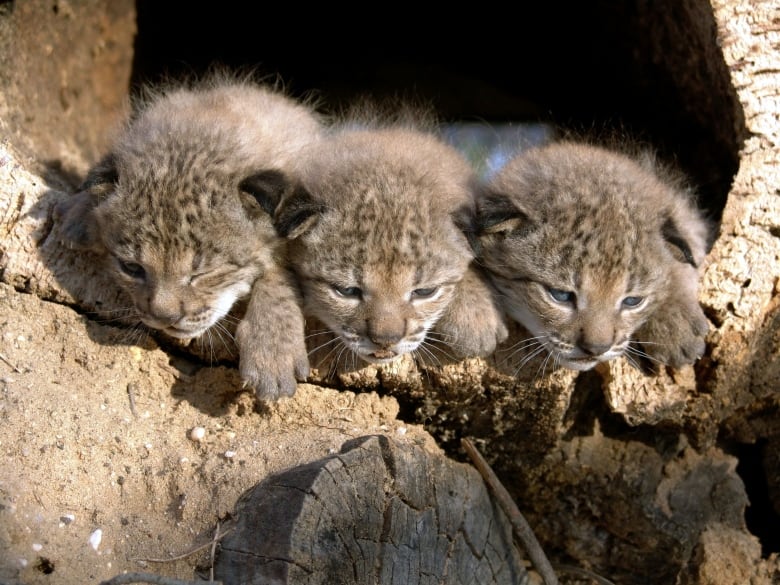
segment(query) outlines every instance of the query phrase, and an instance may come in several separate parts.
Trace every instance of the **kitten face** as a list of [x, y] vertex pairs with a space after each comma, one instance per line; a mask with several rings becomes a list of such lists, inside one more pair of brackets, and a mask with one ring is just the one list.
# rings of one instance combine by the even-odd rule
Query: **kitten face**
[[289, 238], [289, 260], [301, 283], [305, 313], [314, 316], [338, 336], [346, 348], [368, 363], [384, 363], [420, 349], [429, 331], [448, 306], [474, 255], [459, 224], [461, 211], [473, 205], [470, 167], [456, 152], [432, 137], [411, 131], [387, 130], [346, 132], [317, 147], [304, 187], [279, 205], [274, 221], [279, 233]]
[[[629, 158], [595, 148], [563, 143], [520, 155], [495, 177], [479, 204], [480, 224], [479, 259], [488, 271], [508, 314], [527, 329], [536, 343], [532, 347], [551, 356], [555, 363], [574, 370], [587, 370], [602, 362], [625, 355], [637, 365], [641, 358], [678, 364], [692, 362], [703, 346], [704, 318], [696, 300], [698, 275], [695, 266], [704, 257], [704, 226], [683, 196]], [[690, 315], [676, 324], [645, 328], [645, 324], [664, 321], [664, 309], [684, 306]], [[644, 337], [643, 331], [664, 330], [669, 334], [663, 339]]]
[[[510, 316], [525, 327], [557, 364], [571, 369], [588, 370], [600, 362], [620, 357], [627, 350], [635, 332], [651, 315], [663, 298], [659, 290], [666, 279], [663, 273], [650, 274], [632, 273], [629, 269], [622, 274], [609, 275], [590, 270], [569, 258], [563, 260], [552, 273], [532, 270], [524, 271], [522, 276], [493, 265], [492, 278]], [[564, 275], [578, 275], [572, 279]]]
[[[417, 349], [449, 303], [468, 262], [463, 250], [452, 249], [427, 256], [418, 253], [415, 246], [404, 249], [403, 244], [396, 246], [392, 257], [376, 252], [387, 248], [389, 241], [370, 237], [346, 244], [343, 238], [334, 238], [328, 224], [343, 226], [344, 219], [335, 214], [322, 220], [322, 230], [298, 241], [298, 251], [315, 246], [320, 252], [329, 250], [327, 262], [311, 262], [311, 254], [301, 253], [296, 269], [302, 285], [306, 312], [316, 317], [341, 338], [345, 346], [363, 360], [372, 363], [386, 363]], [[385, 238], [392, 238], [399, 244], [399, 238], [384, 233]], [[445, 260], [448, 251], [452, 260]], [[426, 238], [418, 243], [425, 246]]]
[[[224, 318], [237, 300], [249, 294], [252, 284], [270, 260], [273, 247], [271, 239], [249, 221], [249, 216], [237, 210], [224, 213], [219, 203], [215, 206], [188, 204], [186, 197], [178, 196], [179, 206], [165, 205], [149, 210], [146, 221], [137, 221], [136, 209], [148, 206], [148, 197], [132, 183], [127, 185], [120, 179], [113, 196], [95, 210], [95, 216], [104, 249], [109, 257], [109, 267], [132, 300], [138, 319], [147, 326], [179, 339], [189, 339], [200, 335]], [[241, 205], [236, 187], [233, 199], [238, 209]], [[237, 234], [245, 234], [240, 242]]]

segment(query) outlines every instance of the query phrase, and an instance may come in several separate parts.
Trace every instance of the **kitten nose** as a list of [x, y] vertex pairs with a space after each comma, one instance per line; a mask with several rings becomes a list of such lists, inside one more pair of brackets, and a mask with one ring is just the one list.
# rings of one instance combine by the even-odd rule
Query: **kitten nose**
[[612, 343], [605, 343], [593, 342], [584, 340], [579, 343], [579, 347], [586, 353], [592, 356], [597, 356], [605, 353], [612, 347]]
[[175, 323], [180, 320], [181, 314], [177, 312], [165, 311], [152, 311], [148, 314], [157, 321], [167, 325], [171, 325]]
[[159, 293], [150, 299], [148, 306], [148, 314], [156, 320], [165, 324], [170, 325], [181, 319], [182, 313], [179, 301], [168, 294], [163, 294]]
[[391, 333], [384, 334], [373, 332], [372, 334], [370, 331], [369, 336], [370, 340], [375, 344], [383, 348], [386, 348], [398, 343], [402, 339], [402, 335], [393, 334]]
[[404, 337], [403, 324], [397, 326], [387, 323], [382, 319], [367, 322], [367, 332], [370, 340], [379, 347], [386, 348], [398, 343]]

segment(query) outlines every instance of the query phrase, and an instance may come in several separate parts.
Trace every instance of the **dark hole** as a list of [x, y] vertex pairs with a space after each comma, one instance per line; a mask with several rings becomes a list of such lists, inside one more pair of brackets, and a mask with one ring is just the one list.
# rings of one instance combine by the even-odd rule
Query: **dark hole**
[[[613, 2], [606, 0], [574, 3], [523, 2], [520, 19], [475, 15], [473, 11], [435, 13], [430, 21], [418, 10], [412, 18], [407, 11], [385, 12], [381, 21], [355, 22], [354, 10], [344, 14], [329, 5], [326, 11], [307, 9], [308, 20], [319, 23], [302, 34], [293, 23], [300, 23], [300, 7], [274, 4], [274, 17], [269, 17], [266, 4], [233, 3], [229, 10], [198, 9], [190, 2], [137, 0], [137, 31], [131, 89], [144, 82], [201, 73], [214, 63], [281, 77], [286, 88], [296, 97], [313, 91], [328, 112], [365, 93], [378, 97], [411, 96], [434, 106], [447, 122], [514, 123], [547, 123], [577, 132], [616, 132], [633, 137], [657, 149], [662, 158], [682, 168], [696, 186], [700, 205], [717, 223], [738, 166], [739, 137], [735, 133], [735, 96], [727, 90], [730, 77], [726, 66], [703, 67], [703, 46], [716, 46], [714, 19], [696, 41], [674, 37], [687, 27], [685, 7], [676, 0]], [[268, 20], [292, 25], [257, 27]], [[684, 85], [693, 78], [699, 85], [693, 88]], [[181, 26], [186, 12], [187, 26]]]
[[50, 560], [43, 557], [39, 557], [36, 562], [34, 566], [36, 570], [44, 574], [48, 575], [53, 573], [55, 569], [54, 562]]
[[744, 482], [750, 505], [746, 508], [745, 517], [746, 525], [750, 532], [758, 538], [762, 547], [762, 556], [765, 558], [774, 553], [780, 552], [780, 515], [773, 505], [771, 500], [765, 466], [765, 452], [767, 443], [764, 439], [752, 444], [740, 444], [737, 449], [736, 454], [739, 460], [736, 471]]

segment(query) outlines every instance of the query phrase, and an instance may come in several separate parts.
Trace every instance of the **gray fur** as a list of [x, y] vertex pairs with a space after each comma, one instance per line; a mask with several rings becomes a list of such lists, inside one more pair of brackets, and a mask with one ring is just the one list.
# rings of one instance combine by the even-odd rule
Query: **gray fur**
[[72, 247], [91, 249], [103, 254], [118, 283], [129, 292], [140, 320], [148, 326], [180, 339], [196, 338], [218, 324], [238, 300], [248, 298], [248, 309], [236, 332], [242, 378], [264, 400], [294, 394], [297, 379], [305, 378], [309, 371], [297, 288], [282, 262], [284, 241], [277, 237], [270, 217], [257, 193], [246, 187], [248, 177], [270, 176], [269, 188], [286, 189], [285, 181], [296, 182], [299, 150], [320, 136], [323, 126], [312, 105], [295, 101], [278, 89], [221, 74], [190, 86], [178, 85], [149, 87], [107, 156], [91, 171], [80, 192], [59, 208], [65, 242]]
[[474, 219], [473, 172], [466, 160], [427, 128], [417, 127], [406, 119], [385, 124], [373, 119], [369, 125], [348, 121], [333, 131], [330, 137], [308, 150], [302, 189], [281, 202], [276, 215], [276, 228], [290, 239], [289, 260], [303, 288], [305, 313], [324, 323], [356, 357], [368, 362], [385, 363], [423, 347], [421, 357], [429, 356], [434, 346], [445, 346], [445, 356], [488, 355], [507, 334], [503, 318], [494, 305], [489, 286], [472, 264], [473, 253], [462, 227]]
[[525, 151], [514, 158], [489, 182], [479, 201], [479, 260], [488, 271], [509, 315], [523, 325], [556, 362], [573, 369], [587, 370], [599, 363], [625, 354], [632, 363], [651, 370], [661, 364], [677, 367], [694, 362], [704, 353], [708, 322], [698, 302], [699, 269], [705, 257], [709, 226], [696, 208], [691, 193], [677, 177], [647, 156], [636, 157], [589, 144], [564, 141]]

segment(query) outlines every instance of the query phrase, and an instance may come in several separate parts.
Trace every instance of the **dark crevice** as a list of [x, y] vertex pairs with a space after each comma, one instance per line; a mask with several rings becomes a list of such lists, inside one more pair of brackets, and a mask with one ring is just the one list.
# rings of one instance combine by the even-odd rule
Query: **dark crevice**
[[736, 471], [744, 483], [749, 502], [745, 512], [745, 519], [748, 530], [759, 539], [762, 549], [762, 556], [766, 558], [773, 553], [780, 553], [780, 532], [778, 528], [780, 524], [780, 515], [773, 505], [770, 496], [765, 466], [765, 452], [768, 444], [766, 440], [760, 440], [752, 444], [742, 443], [736, 446], [735, 453], [738, 459]]
[[[697, 4], [677, 0], [614, 2], [603, 0], [575, 3], [524, 3], [520, 32], [515, 18], [475, 17], [473, 13], [436, 15], [433, 23], [417, 10], [412, 18], [406, 11], [383, 15], [382, 21], [361, 25], [353, 12], [341, 15], [337, 9], [307, 14], [318, 26], [296, 35], [293, 26], [269, 26], [258, 32], [256, 23], [268, 21], [267, 6], [234, 5], [228, 10], [194, 10], [190, 3], [137, 0], [138, 21], [131, 90], [148, 81], [202, 73], [214, 65], [257, 70], [259, 75], [279, 76], [293, 96], [316, 95], [324, 110], [334, 113], [358, 96], [409, 97], [432, 104], [446, 121], [492, 123], [544, 122], [569, 131], [604, 134], [616, 131], [653, 147], [665, 161], [682, 167], [696, 188], [701, 206], [717, 224], [739, 163], [739, 151], [745, 132], [741, 112], [725, 63], [719, 60], [714, 15]], [[298, 23], [301, 16], [298, 7], [274, 6], [274, 22]], [[187, 12], [187, 26], [181, 26], [183, 12]], [[489, 33], [489, 43], [478, 40]], [[289, 50], [294, 35], [296, 51]]]

